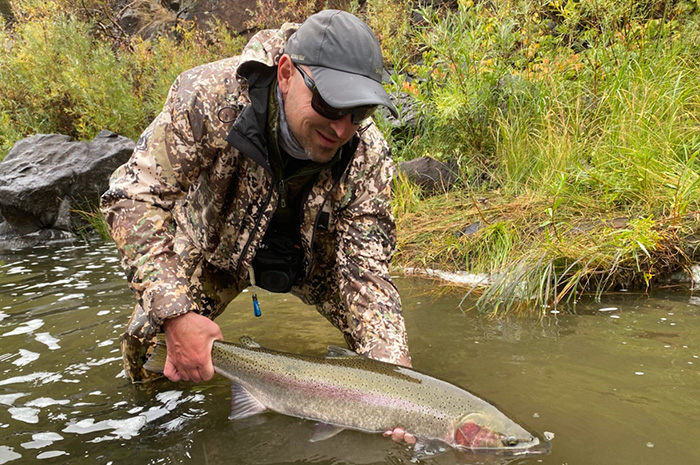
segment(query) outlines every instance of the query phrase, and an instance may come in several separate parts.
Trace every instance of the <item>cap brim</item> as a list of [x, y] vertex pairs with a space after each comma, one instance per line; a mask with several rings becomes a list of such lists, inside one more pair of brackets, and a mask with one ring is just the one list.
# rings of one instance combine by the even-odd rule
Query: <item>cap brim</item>
[[381, 83], [361, 75], [344, 72], [329, 68], [316, 66], [309, 66], [313, 79], [322, 98], [330, 105], [336, 108], [349, 108], [367, 105], [382, 105], [388, 108], [394, 117], [398, 119], [398, 112]]

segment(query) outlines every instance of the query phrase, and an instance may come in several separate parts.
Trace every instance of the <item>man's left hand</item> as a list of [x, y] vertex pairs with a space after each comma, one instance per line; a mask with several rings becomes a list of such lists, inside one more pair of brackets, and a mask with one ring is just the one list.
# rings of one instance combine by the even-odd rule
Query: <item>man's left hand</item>
[[410, 445], [416, 444], [416, 440], [415, 436], [410, 433], [404, 431], [403, 428], [398, 427], [393, 430], [389, 430], [383, 433], [383, 437], [390, 437], [396, 442], [405, 442]]

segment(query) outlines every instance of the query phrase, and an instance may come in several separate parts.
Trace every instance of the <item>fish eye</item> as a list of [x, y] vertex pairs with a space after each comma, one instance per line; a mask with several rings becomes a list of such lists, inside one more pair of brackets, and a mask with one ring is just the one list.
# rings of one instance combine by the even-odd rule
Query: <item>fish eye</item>
[[514, 436], [509, 436], [504, 438], [503, 437], [502, 441], [504, 445], [509, 447], [516, 446], [519, 442], [518, 438]]

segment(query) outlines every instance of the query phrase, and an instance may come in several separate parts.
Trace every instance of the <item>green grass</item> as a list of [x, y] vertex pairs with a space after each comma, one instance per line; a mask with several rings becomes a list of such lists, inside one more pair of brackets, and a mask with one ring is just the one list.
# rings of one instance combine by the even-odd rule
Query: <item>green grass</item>
[[[691, 264], [694, 258], [685, 241], [699, 224], [700, 74], [698, 67], [698, 6], [693, 2], [649, 2], [630, 10], [628, 2], [608, 0], [588, 3], [516, 1], [473, 4], [463, 1], [455, 12], [423, 12], [428, 22], [415, 32], [416, 47], [423, 50], [423, 64], [410, 69], [415, 79], [409, 84], [395, 80], [394, 87], [414, 95], [423, 124], [417, 137], [392, 141], [399, 158], [409, 159], [421, 155], [460, 159], [465, 186], [472, 186], [457, 202], [425, 202], [399, 218], [399, 262], [407, 266], [419, 265], [492, 274], [493, 284], [481, 292], [478, 308], [499, 314], [516, 308], [541, 309], [574, 299], [583, 292], [597, 294], [616, 288], [650, 287]], [[426, 226], [438, 240], [428, 241], [409, 225], [420, 223], [423, 209], [452, 223]], [[455, 233], [479, 218], [487, 227], [468, 237], [455, 237]], [[489, 201], [477, 213], [475, 194]]]

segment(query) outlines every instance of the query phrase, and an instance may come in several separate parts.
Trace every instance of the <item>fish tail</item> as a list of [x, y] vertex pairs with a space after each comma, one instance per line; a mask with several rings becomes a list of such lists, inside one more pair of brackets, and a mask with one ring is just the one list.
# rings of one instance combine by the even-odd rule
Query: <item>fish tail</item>
[[164, 335], [159, 333], [157, 340], [157, 342], [151, 354], [146, 362], [143, 366], [146, 370], [152, 371], [154, 372], [163, 373], [167, 356], [167, 348]]

